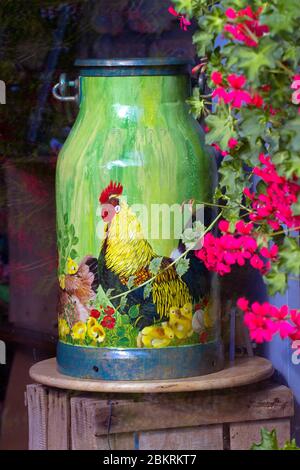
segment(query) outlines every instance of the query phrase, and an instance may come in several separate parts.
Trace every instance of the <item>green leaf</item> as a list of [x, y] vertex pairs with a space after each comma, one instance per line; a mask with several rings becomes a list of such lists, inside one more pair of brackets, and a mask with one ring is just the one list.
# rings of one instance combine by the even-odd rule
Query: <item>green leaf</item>
[[128, 312], [128, 316], [132, 319], [136, 319], [139, 315], [140, 304], [139, 306], [138, 304], [136, 305], [131, 306]]
[[66, 212], [63, 217], [64, 223], [66, 225], [68, 225], [68, 215]]
[[245, 72], [249, 81], [254, 83], [258, 82], [259, 73], [261, 69], [268, 68], [274, 68], [276, 64], [276, 60], [274, 55], [278, 48], [278, 44], [270, 39], [264, 37], [259, 43], [259, 47], [255, 48], [246, 48], [243, 46], [236, 46], [234, 53], [229, 58], [227, 67], [230, 69], [235, 64], [239, 70]]
[[279, 450], [276, 432], [274, 428], [271, 432], [264, 428], [262, 428], [260, 432], [261, 434], [261, 439], [260, 443], [252, 445], [251, 450]]
[[297, 239], [290, 237], [286, 236], [283, 244], [280, 248], [280, 265], [286, 272], [295, 274], [296, 276], [300, 276], [300, 248]]
[[285, 291], [287, 286], [287, 278], [286, 274], [278, 270], [278, 266], [273, 265], [271, 271], [267, 273], [264, 277], [264, 280], [268, 287], [268, 291], [271, 296], [272, 296], [279, 292], [279, 293], [284, 294]]
[[185, 258], [181, 258], [175, 265], [177, 274], [181, 277], [182, 276], [187, 272], [189, 268], [190, 260]]
[[155, 275], [159, 272], [161, 265], [161, 263], [163, 258], [161, 257], [157, 257], [152, 259], [149, 265], [149, 270], [151, 274]]
[[280, 450], [300, 450], [300, 448], [297, 446], [296, 441], [295, 439], [290, 440], [292, 441], [287, 441], [284, 445]]
[[231, 115], [224, 115], [212, 114], [206, 118], [206, 123], [210, 130], [206, 135], [206, 142], [209, 144], [217, 143], [220, 146], [222, 150], [228, 150], [228, 142], [231, 137], [236, 138], [237, 136], [233, 123], [233, 119]]
[[150, 296], [152, 289], [153, 288], [152, 283], [149, 283], [144, 286], [143, 295], [144, 300], [146, 300]]
[[130, 343], [130, 341], [127, 337], [123, 336], [125, 337], [120, 338], [118, 342], [118, 346], [121, 347], [128, 347]]

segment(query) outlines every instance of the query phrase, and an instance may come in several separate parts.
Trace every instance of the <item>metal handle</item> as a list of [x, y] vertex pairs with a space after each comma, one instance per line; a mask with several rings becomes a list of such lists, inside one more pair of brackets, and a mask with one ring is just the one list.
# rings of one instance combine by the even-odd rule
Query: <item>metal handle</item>
[[60, 75], [59, 83], [55, 84], [52, 90], [52, 93], [55, 98], [60, 101], [73, 101], [78, 102], [79, 100], [79, 94], [77, 93], [76, 95], [70, 96], [66, 96], [65, 94], [68, 87], [72, 88], [79, 89], [79, 80], [77, 79], [74, 81], [68, 81], [65, 73], [64, 73]]

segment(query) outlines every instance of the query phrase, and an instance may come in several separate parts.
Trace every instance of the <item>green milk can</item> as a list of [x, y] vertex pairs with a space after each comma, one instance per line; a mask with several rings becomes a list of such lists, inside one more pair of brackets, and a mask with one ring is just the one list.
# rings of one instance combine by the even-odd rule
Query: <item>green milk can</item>
[[[205, 150], [200, 127], [190, 113], [186, 102], [191, 92], [189, 65], [184, 59], [77, 60], [79, 79], [69, 83], [63, 76], [52, 92], [60, 100], [76, 100], [80, 103], [77, 119], [58, 157], [56, 180], [57, 236], [59, 259], [58, 273], [60, 294], [58, 318], [59, 335], [57, 362], [59, 371], [70, 376], [107, 380], [136, 380], [167, 379], [197, 376], [217, 371], [223, 367], [223, 351], [220, 336], [220, 302], [217, 276], [207, 271], [195, 254], [195, 240], [203, 228], [203, 202], [209, 202], [212, 196], [214, 172], [211, 158]], [[78, 91], [76, 96], [63, 96], [67, 85]]]

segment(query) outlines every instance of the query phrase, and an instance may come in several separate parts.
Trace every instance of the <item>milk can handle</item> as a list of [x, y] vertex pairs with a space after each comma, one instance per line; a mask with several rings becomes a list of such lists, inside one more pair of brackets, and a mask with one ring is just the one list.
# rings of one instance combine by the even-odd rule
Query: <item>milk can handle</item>
[[59, 83], [55, 84], [52, 90], [52, 93], [55, 98], [60, 101], [73, 101], [78, 102], [79, 100], [79, 96], [78, 92], [76, 95], [71, 96], [67, 96], [65, 95], [67, 87], [74, 88], [78, 91], [79, 85], [79, 80], [77, 79], [73, 81], [67, 80], [66, 75], [65, 73], [64, 73], [60, 75]]

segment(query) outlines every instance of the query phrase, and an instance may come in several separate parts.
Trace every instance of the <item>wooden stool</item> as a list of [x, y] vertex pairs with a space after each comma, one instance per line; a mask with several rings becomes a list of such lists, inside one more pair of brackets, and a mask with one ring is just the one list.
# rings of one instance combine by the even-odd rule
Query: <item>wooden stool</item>
[[162, 381], [127, 382], [123, 381], [114, 382], [77, 379], [61, 375], [56, 369], [55, 358], [38, 363], [31, 368], [29, 376], [39, 384], [27, 386], [27, 399], [29, 419], [29, 446], [30, 450], [41, 449], [108, 450], [127, 449], [164, 450], [249, 449], [252, 443], [260, 440], [260, 429], [264, 427], [270, 430], [276, 428], [280, 445], [290, 438], [290, 419], [293, 415], [293, 400], [292, 393], [287, 387], [273, 384], [266, 380], [273, 374], [273, 368], [269, 361], [260, 357], [237, 359], [234, 366], [227, 367], [222, 371], [205, 376], [174, 380]]

